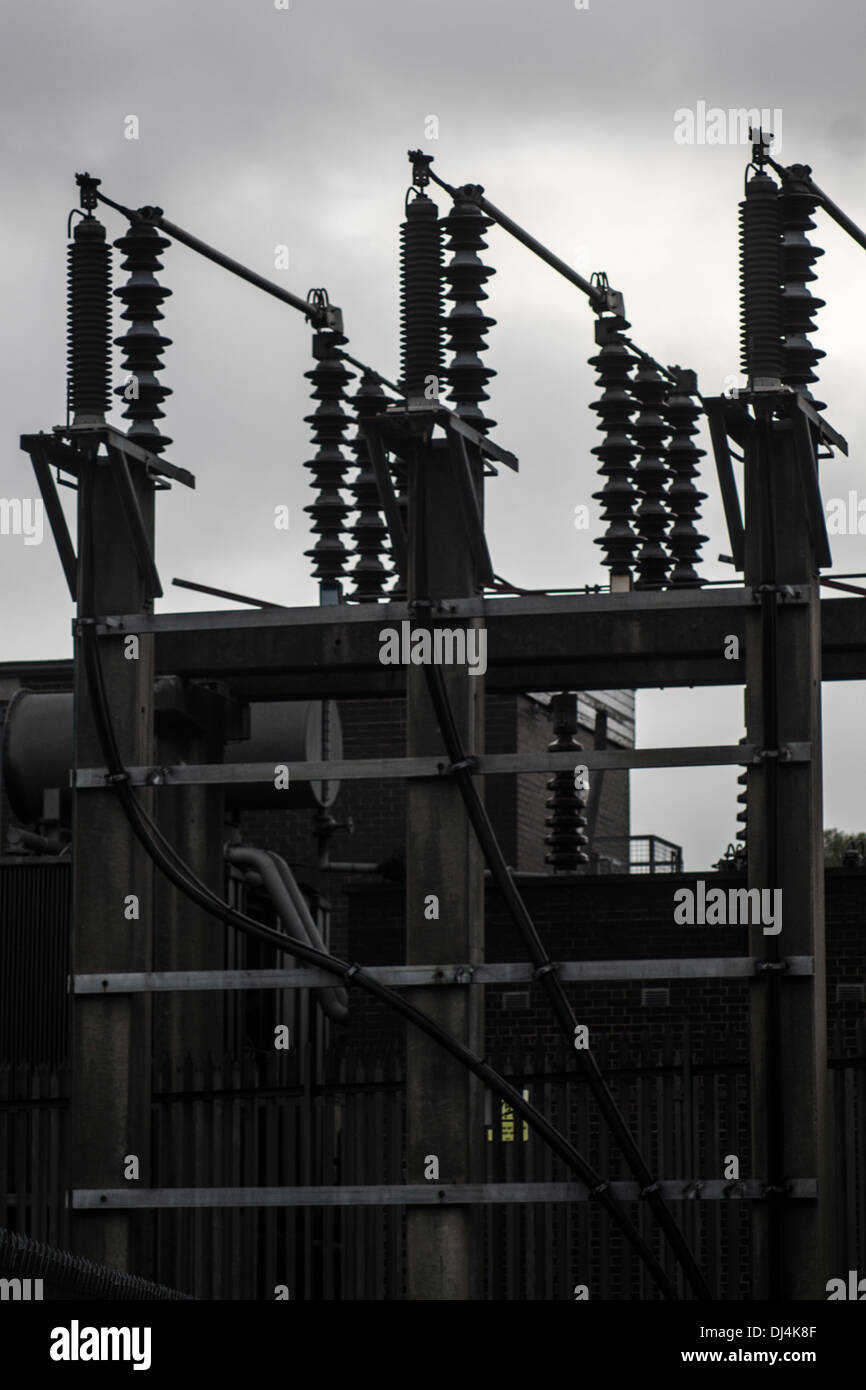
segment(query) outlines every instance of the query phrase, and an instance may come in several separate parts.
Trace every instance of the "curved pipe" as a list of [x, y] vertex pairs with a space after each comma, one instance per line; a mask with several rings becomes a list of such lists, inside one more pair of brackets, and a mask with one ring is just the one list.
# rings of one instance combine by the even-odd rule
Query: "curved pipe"
[[[287, 864], [279, 856], [252, 846], [226, 846], [225, 856], [228, 862], [236, 867], [253, 870], [258, 873], [288, 935], [323, 951], [327, 949]], [[336, 1022], [345, 1023], [348, 1017], [348, 994], [342, 986], [317, 988], [314, 992], [316, 999], [326, 1016]]]

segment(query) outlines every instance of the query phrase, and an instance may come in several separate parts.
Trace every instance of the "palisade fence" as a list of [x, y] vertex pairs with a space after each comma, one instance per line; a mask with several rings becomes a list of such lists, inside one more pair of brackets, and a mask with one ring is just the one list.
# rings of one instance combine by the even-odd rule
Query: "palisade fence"
[[[153, 1186], [279, 1186], [398, 1183], [404, 1180], [405, 1099], [402, 1056], [334, 1046], [315, 1064], [312, 1049], [214, 1062], [155, 1069]], [[295, 1300], [401, 1299], [405, 1275], [405, 1207], [171, 1209], [139, 1215], [154, 1252], [151, 1269], [135, 1271], [203, 1299], [272, 1300], [279, 1285]], [[714, 1054], [685, 1037], [683, 1047], [617, 1040], [596, 1054], [653, 1170], [665, 1178], [721, 1177], [726, 1154], [738, 1155], [742, 1177], [748, 1177], [748, 1078], [741, 1056]], [[636, 1259], [594, 1203], [483, 1206], [477, 1209], [487, 1299], [572, 1300], [577, 1285], [586, 1285], [590, 1299], [633, 1299], [659, 1296]], [[62, 1248], [69, 1246], [63, 1175], [67, 1137], [67, 1069], [0, 1064], [0, 1225]], [[866, 1030], [860, 1024], [852, 1056], [841, 1057], [836, 1048], [829, 1072], [833, 1196], [831, 1275], [866, 1266]], [[564, 1051], [490, 1059], [572, 1138], [599, 1172], [614, 1179], [630, 1177]], [[749, 1298], [750, 1202], [678, 1201], [673, 1207], [718, 1299]], [[496, 1097], [486, 1098], [486, 1180], [492, 1182], [568, 1181], [571, 1175]], [[646, 1211], [635, 1202], [629, 1208], [657, 1252], [663, 1249]]]

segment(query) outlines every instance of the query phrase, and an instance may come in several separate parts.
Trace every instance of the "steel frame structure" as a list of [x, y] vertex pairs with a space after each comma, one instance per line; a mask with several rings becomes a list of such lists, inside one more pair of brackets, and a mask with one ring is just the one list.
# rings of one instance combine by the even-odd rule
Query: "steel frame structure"
[[[845, 441], [799, 392], [755, 369], [740, 401], [706, 400], [734, 564], [746, 574], [743, 588], [506, 598], [457, 593], [422, 595], [432, 621], [484, 622], [494, 651], [483, 683], [488, 691], [746, 685], [747, 743], [734, 747], [586, 751], [579, 758], [590, 769], [740, 765], [750, 767], [750, 888], [769, 878], [794, 896], [793, 950], [785, 955], [753, 933], [749, 956], [672, 961], [547, 962], [561, 980], [724, 977], [752, 980], [756, 1164], [767, 1163], [765, 1176], [734, 1183], [700, 1179], [606, 1184], [622, 1202], [658, 1193], [666, 1200], [755, 1199], [764, 1209], [757, 1278], [766, 1295], [818, 1296], [826, 1165], [821, 1117], [823, 923], [817, 899], [821, 849], [815, 837], [815, 787], [820, 811], [820, 711], [813, 698], [816, 680], [866, 677], [866, 612], [858, 599], [819, 601], [816, 574], [830, 559], [816, 470], [820, 444], [846, 450]], [[115, 639], [133, 633], [149, 645], [142, 682], [154, 671], [227, 681], [239, 698], [404, 697], [421, 710], [417, 672], [380, 666], [373, 628], [417, 617], [418, 589], [409, 601], [234, 613], [152, 615], [151, 603], [162, 591], [153, 560], [152, 491], [167, 477], [191, 486], [194, 479], [108, 426], [74, 426], [21, 439], [34, 464], [71, 595], [80, 601], [76, 640], [93, 637], [108, 652], [110, 680], [120, 679]], [[406, 528], [386, 460], [392, 450], [416, 468], [436, 426], [445, 430], [438, 457], [448, 460], [476, 590], [495, 579], [481, 517], [480, 481], [494, 460], [513, 468], [517, 461], [450, 410], [411, 401], [367, 417], [363, 425], [399, 576], [410, 579], [413, 516]], [[492, 1186], [467, 1181], [428, 1187], [215, 1190], [115, 1189], [100, 1180], [96, 1161], [91, 1185], [69, 1184], [75, 1211], [172, 1206], [386, 1203], [467, 1209], [485, 1201], [582, 1200], [597, 1194], [578, 1184]], [[304, 988], [333, 980], [327, 972], [309, 969], [242, 972], [83, 968], [105, 935], [88, 929], [71, 978], [84, 1050], [109, 1027], [134, 1028], [134, 996], [270, 986]], [[113, 535], [111, 557], [83, 611], [79, 566], [51, 480], [49, 464], [87, 480], [91, 536], [122, 520], [128, 540]], [[541, 970], [526, 964], [447, 960], [367, 970], [369, 979], [448, 995], [452, 987], [538, 978]], [[295, 779], [400, 777], [426, 798], [448, 786], [456, 769], [446, 757], [418, 751], [404, 759], [306, 763], [290, 767]], [[342, 335], [342, 315], [326, 298], [306, 302], [274, 286], [167, 220], [159, 209], [129, 210], [105, 197], [85, 174], [85, 208], [99, 200], [149, 224], [306, 314], [316, 327]], [[453, 197], [472, 202], [586, 294], [595, 311], [622, 322], [622, 295], [573, 272], [485, 198], [477, 185], [455, 190], [430, 171], [430, 158], [412, 152], [418, 187], [431, 177]], [[123, 763], [126, 784], [148, 789], [270, 779], [272, 767], [201, 764], [165, 767], [127, 755]], [[118, 779], [95, 764], [86, 689], [79, 685], [82, 703], [74, 780], [80, 830], [106, 823], [93, 793]], [[778, 859], [779, 777], [786, 775], [808, 845], [801, 873]], [[575, 761], [566, 754], [488, 755], [470, 750], [466, 763], [476, 775], [565, 770]], [[805, 1065], [807, 1095], [795, 1114], [807, 1131], [799, 1137], [778, 1110], [783, 1094], [788, 1101]], [[743, 524], [732, 473], [729, 439], [743, 449], [746, 461], [746, 520]], [[120, 1226], [108, 1226], [96, 1250], [129, 1261]], [[745, 644], [745, 670], [722, 655], [731, 634]], [[77, 894], [78, 928], [87, 927], [86, 871]], [[798, 1024], [785, 1059], [778, 1053], [782, 1022]], [[100, 1021], [95, 996], [124, 1011]], [[111, 597], [138, 596], [133, 608], [111, 611]], [[791, 544], [780, 545], [779, 517], [790, 523]], [[767, 535], [780, 551], [768, 570]], [[75, 848], [80, 873], [86, 851], [82, 834]], [[144, 752], [152, 741], [144, 730], [136, 741]], [[788, 1217], [790, 1197], [805, 1216]], [[795, 1177], [790, 1156], [807, 1160]], [[791, 1234], [815, 1249], [792, 1248]], [[109, 463], [99, 479], [100, 447]], [[89, 1083], [79, 1072], [79, 1099]]]

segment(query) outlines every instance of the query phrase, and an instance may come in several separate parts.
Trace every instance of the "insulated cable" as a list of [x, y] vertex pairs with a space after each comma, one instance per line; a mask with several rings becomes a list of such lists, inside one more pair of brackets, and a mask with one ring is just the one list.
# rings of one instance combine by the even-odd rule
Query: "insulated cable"
[[[501, 894], [554, 1011], [564, 1036], [573, 1043], [577, 1027], [572, 1009], [554, 963], [549, 958], [530, 913], [516, 887], [473, 778], [473, 772], [463, 746], [439, 666], [428, 662], [424, 668], [428, 691], [451, 764], [451, 774], [455, 778], [493, 880]], [[697, 1298], [708, 1300], [713, 1298], [689, 1246], [660, 1193], [658, 1183], [647, 1166], [589, 1049], [575, 1048], [580, 1068], [600, 1109], [641, 1188], [641, 1196], [646, 1199], [670, 1243]], [[427, 561], [426, 508], [427, 472], [416, 454], [415, 469], [418, 498], [418, 534], [415, 541], [415, 600], [410, 606], [421, 628], [431, 633], [432, 600], [416, 596], [426, 593], [429, 586]]]
[[[107, 767], [109, 784], [114, 788], [132, 832], [152, 861], [178, 890], [208, 913], [240, 931], [341, 978], [346, 987], [354, 985], [386, 1004], [437, 1042], [519, 1114], [588, 1189], [590, 1197], [600, 1202], [650, 1271], [667, 1300], [679, 1298], [672, 1281], [611, 1190], [609, 1180], [603, 1179], [546, 1117], [492, 1067], [392, 989], [367, 976], [360, 964], [351, 964], [265, 926], [232, 907], [198, 880], [174, 849], [169, 854], [149, 828], [150, 818], [135, 796], [120, 757], [107, 697], [92, 613], [79, 620], [78, 632], [96, 729]], [[90, 529], [87, 525], [88, 544], [82, 549], [87, 558], [81, 585], [86, 607], [91, 609]]]

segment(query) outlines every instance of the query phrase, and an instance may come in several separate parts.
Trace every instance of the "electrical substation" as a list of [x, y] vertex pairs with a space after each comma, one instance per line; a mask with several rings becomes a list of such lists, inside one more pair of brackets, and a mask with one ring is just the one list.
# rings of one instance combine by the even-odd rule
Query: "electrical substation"
[[[623, 288], [575, 272], [473, 184], [449, 185], [431, 155], [413, 149], [400, 238], [400, 381], [392, 382], [350, 352], [351, 305], [287, 291], [176, 224], [158, 206], [125, 207], [83, 172], [68, 237], [68, 420], [23, 422], [21, 469], [32, 467], [74, 610], [74, 659], [0, 663], [3, 792], [0, 861], [0, 1273], [42, 1278], [62, 1296], [212, 1300], [824, 1299], [828, 1278], [866, 1262], [866, 1032], [846, 1006], [864, 950], [853, 928], [866, 900], [866, 869], [823, 870], [821, 681], [866, 679], [866, 590], [833, 572], [818, 465], [847, 449], [840, 403], [817, 400], [817, 226], [828, 216], [865, 247], [866, 237], [800, 164], [782, 165], [756, 130], [739, 199], [742, 390], [702, 393], [698, 361], [665, 366], [632, 336]], [[228, 605], [210, 612], [156, 611], [165, 589], [155, 561], [155, 525], [178, 488], [194, 488], [197, 461], [171, 452], [171, 308], [191, 253], [279, 300], [312, 329], [309, 557], [320, 603], [296, 608], [183, 579]], [[499, 574], [484, 497], [503, 470], [531, 468], [497, 433], [490, 333], [497, 302], [487, 235], [507, 233], [586, 300], [595, 342], [581, 390], [598, 421], [595, 461], [608, 584], [543, 592], [516, 588]], [[699, 876], [662, 833], [631, 834], [630, 770], [738, 767], [737, 841]], [[635, 747], [636, 691], [741, 685], [744, 737], [735, 745]], [[701, 510], [712, 488], [722, 497], [731, 582], [705, 578]], [[120, 384], [112, 384], [112, 342], [124, 353]]]

